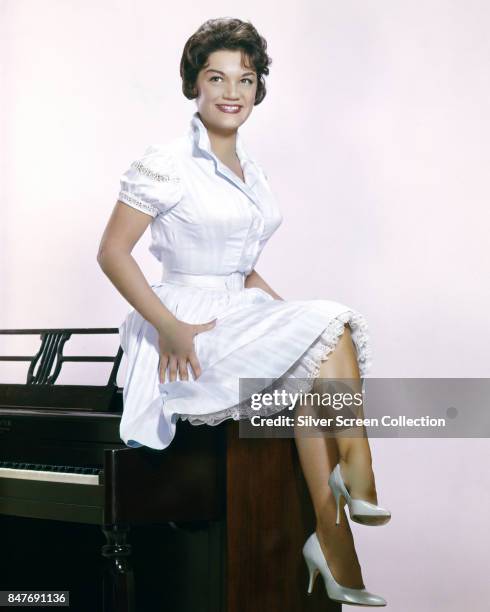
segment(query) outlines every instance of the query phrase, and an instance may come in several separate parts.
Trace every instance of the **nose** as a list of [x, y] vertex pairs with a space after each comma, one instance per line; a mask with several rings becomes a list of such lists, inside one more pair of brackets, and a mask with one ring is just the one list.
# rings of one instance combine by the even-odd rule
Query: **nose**
[[226, 88], [224, 97], [228, 99], [234, 100], [238, 100], [239, 98], [236, 91], [236, 86], [231, 84], [228, 84]]

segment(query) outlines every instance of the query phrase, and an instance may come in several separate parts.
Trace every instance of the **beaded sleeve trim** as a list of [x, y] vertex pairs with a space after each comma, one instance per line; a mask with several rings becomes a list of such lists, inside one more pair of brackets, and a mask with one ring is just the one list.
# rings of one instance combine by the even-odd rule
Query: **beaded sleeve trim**
[[156, 181], [161, 182], [180, 182], [180, 177], [172, 176], [168, 174], [161, 174], [154, 171], [143, 165], [141, 161], [135, 161], [132, 165], [137, 171], [143, 174]]
[[123, 191], [120, 191], [118, 199], [121, 201], [154, 217], [159, 213], [158, 209], [153, 206], [135, 198]]

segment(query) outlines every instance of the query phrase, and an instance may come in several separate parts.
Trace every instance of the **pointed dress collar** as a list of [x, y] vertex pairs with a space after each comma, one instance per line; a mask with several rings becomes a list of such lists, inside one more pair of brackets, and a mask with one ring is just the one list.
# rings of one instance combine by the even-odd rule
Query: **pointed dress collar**
[[212, 151], [207, 129], [203, 123], [197, 111], [193, 114], [190, 124], [189, 135], [195, 147], [205, 154], [205, 156], [211, 158], [215, 163], [218, 172], [230, 180], [240, 189], [257, 205], [257, 195], [251, 190], [259, 177], [252, 158], [248, 154], [244, 146], [240, 132], [237, 130], [236, 139], [236, 153], [241, 165], [245, 179], [245, 183], [233, 172], [225, 164], [224, 165]]

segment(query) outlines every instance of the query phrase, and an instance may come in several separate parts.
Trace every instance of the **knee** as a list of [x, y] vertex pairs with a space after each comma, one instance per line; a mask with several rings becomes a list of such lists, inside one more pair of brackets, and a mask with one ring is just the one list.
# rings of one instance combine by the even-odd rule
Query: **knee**
[[349, 323], [348, 322], [344, 324], [344, 329], [340, 338], [340, 341], [342, 341], [345, 343], [352, 342], [352, 330]]
[[343, 332], [339, 339], [338, 344], [340, 347], [340, 351], [353, 352], [356, 356], [357, 350], [352, 335], [352, 330], [349, 323], [345, 323]]

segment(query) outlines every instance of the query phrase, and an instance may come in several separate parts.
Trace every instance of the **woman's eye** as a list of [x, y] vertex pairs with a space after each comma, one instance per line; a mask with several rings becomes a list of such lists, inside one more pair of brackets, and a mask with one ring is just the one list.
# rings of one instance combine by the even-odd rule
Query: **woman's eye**
[[[210, 81], [213, 81], [215, 79], [220, 79], [223, 77], [219, 76], [214, 76], [210, 78]], [[241, 80], [244, 81], [249, 81], [250, 84], [253, 84], [253, 80], [249, 78], [245, 78]]]

